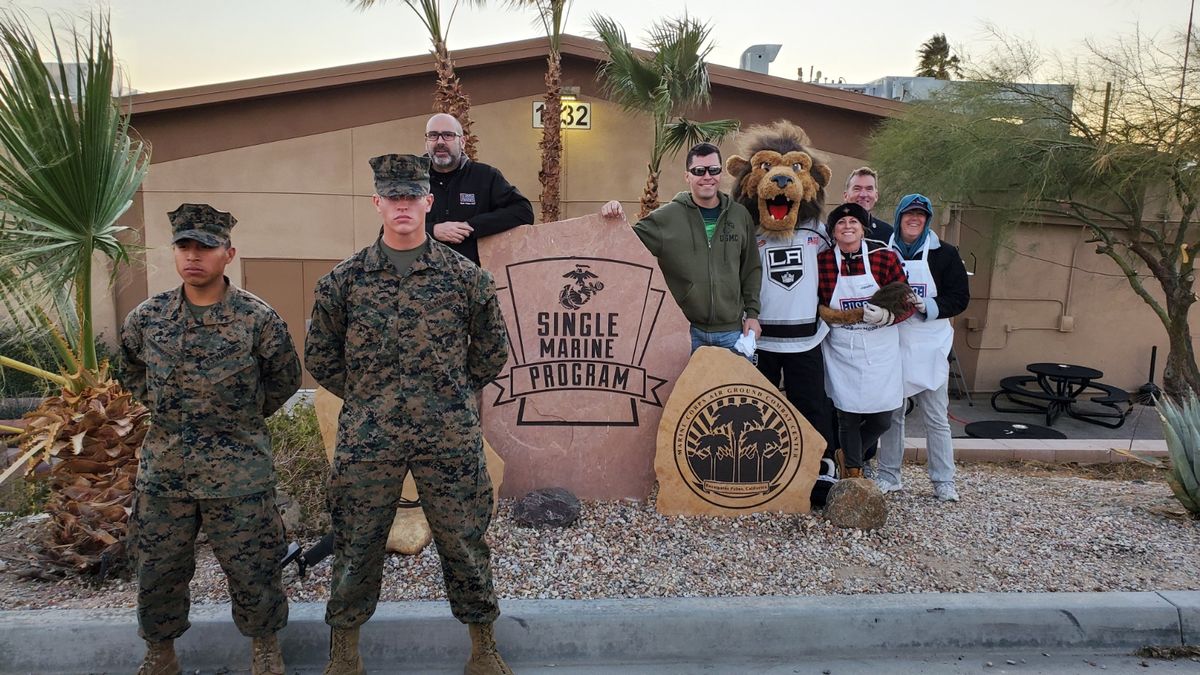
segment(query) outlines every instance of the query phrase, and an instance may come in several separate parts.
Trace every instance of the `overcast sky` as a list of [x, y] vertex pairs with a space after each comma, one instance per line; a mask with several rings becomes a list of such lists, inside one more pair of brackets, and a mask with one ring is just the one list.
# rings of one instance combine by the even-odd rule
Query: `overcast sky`
[[[568, 22], [568, 33], [591, 37], [588, 18], [599, 11], [621, 23], [636, 46], [655, 18], [688, 14], [710, 22], [715, 46], [710, 62], [737, 67], [742, 50], [756, 43], [778, 43], [784, 45], [770, 71], [773, 75], [794, 78], [799, 68], [820, 70], [828, 79], [863, 82], [887, 75], [909, 75], [915, 70], [917, 48], [934, 33], [945, 33], [951, 44], [969, 56], [986, 53], [986, 24], [1071, 58], [1085, 39], [1102, 42], [1137, 30], [1160, 41], [1173, 39], [1185, 31], [1192, 0], [818, 0], [575, 0]], [[117, 53], [134, 88], [151, 91], [234, 80], [419, 54], [429, 50], [427, 33], [402, 0], [385, 0], [366, 13], [353, 9], [343, 0], [111, 0], [105, 4], [80, 0], [0, 0], [0, 4], [81, 16], [102, 4], [110, 6]], [[543, 35], [533, 13], [508, 10], [494, 0], [484, 9], [460, 8], [449, 33], [450, 50], [512, 41]]]

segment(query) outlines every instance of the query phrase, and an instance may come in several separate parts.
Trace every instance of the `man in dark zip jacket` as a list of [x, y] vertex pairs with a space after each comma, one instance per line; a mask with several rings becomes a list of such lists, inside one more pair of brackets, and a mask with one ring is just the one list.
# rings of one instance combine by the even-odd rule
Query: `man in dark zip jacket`
[[[692, 351], [701, 346], [718, 346], [732, 349], [738, 338], [752, 329], [758, 337], [762, 332], [757, 318], [760, 311], [761, 263], [756, 244], [754, 222], [746, 208], [717, 189], [722, 167], [720, 152], [714, 144], [702, 143], [688, 151], [686, 160], [688, 192], [682, 192], [634, 225], [634, 230], [648, 250], [657, 258], [665, 281], [676, 302], [691, 325]], [[618, 218], [625, 216], [619, 201], [609, 201], [600, 209], [603, 217]]]
[[534, 222], [534, 214], [529, 200], [504, 178], [500, 171], [488, 165], [470, 160], [463, 154], [463, 137], [461, 124], [451, 115], [438, 112], [429, 119], [426, 126], [425, 147], [431, 162], [430, 183], [435, 202], [426, 222], [427, 234], [479, 265], [478, 239]]

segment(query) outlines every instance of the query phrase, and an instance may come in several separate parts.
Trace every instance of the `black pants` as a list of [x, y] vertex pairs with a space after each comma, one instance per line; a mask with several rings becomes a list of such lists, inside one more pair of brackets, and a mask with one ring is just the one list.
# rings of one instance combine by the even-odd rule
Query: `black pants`
[[873, 413], [854, 413], [837, 410], [838, 430], [846, 468], [862, 468], [864, 461], [864, 449], [875, 445], [884, 432], [889, 429], [892, 411], [885, 411]]
[[827, 442], [823, 452], [831, 452], [837, 445], [837, 436], [834, 430], [834, 416], [832, 403], [824, 389], [824, 362], [822, 352], [819, 346], [804, 352], [785, 353], [757, 350], [757, 369], [775, 386], [780, 386], [781, 376], [788, 400]]

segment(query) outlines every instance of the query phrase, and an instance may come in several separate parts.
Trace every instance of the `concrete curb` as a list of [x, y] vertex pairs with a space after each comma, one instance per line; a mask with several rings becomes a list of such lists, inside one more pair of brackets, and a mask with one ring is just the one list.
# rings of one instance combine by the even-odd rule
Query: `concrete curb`
[[[1111, 593], [935, 594], [729, 598], [685, 598], [576, 601], [506, 600], [496, 633], [506, 657], [516, 664], [693, 663], [734, 659], [790, 659], [835, 653], [902, 655], [905, 651], [936, 652], [1003, 649], [1049, 649], [1130, 650], [1147, 645], [1200, 644], [1200, 591]], [[0, 613], [0, 673], [133, 671], [143, 650], [132, 610], [10, 610]], [[368, 664], [444, 665], [462, 662], [470, 649], [467, 634], [442, 602], [383, 603], [362, 633], [362, 651]], [[192, 608], [192, 627], [177, 643], [178, 654], [187, 669], [235, 666], [249, 663], [249, 642], [233, 627], [228, 604]], [[318, 666], [327, 658], [328, 636], [323, 604], [294, 603], [288, 627], [281, 634], [283, 650], [290, 666]]]

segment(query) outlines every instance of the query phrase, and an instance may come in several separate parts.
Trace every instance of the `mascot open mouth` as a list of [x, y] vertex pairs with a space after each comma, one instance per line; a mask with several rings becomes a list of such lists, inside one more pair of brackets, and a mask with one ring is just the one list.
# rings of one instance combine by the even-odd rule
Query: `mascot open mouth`
[[793, 203], [785, 194], [780, 194], [766, 201], [767, 209], [772, 218], [776, 220], [783, 220], [790, 213]]

